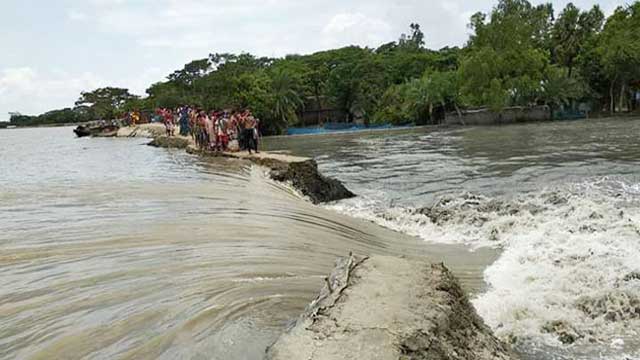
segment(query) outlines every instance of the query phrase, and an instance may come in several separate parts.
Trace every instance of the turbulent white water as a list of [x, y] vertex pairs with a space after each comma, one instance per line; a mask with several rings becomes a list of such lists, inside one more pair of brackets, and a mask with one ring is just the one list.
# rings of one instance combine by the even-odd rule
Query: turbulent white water
[[[640, 145], [637, 140], [640, 121], [607, 120], [583, 122], [540, 124], [438, 131], [431, 133], [355, 138], [343, 137], [339, 149], [323, 152], [311, 151], [325, 171], [346, 181], [361, 196], [328, 206], [331, 210], [373, 222], [388, 228], [438, 244], [465, 244], [474, 249], [494, 248], [500, 250], [499, 259], [485, 270], [486, 291], [474, 294], [473, 302], [479, 313], [500, 338], [510, 342], [528, 359], [640, 359]], [[321, 147], [326, 144], [306, 141], [305, 148]]]
[[496, 331], [497, 336], [527, 347], [534, 354], [548, 347], [564, 347], [563, 343], [572, 343], [571, 357], [582, 356], [592, 359], [594, 350], [607, 348], [605, 359], [620, 353], [640, 359], [640, 353], [636, 351], [640, 329], [640, 223], [638, 184], [602, 179], [597, 181], [516, 196], [508, 200], [468, 194], [443, 198], [431, 207], [421, 209], [397, 207], [388, 208], [372, 199], [354, 199], [331, 205], [331, 209], [375, 222], [386, 227], [438, 243], [464, 243], [476, 248], [489, 246], [503, 249], [500, 258], [484, 272], [489, 289], [473, 301], [483, 319]]

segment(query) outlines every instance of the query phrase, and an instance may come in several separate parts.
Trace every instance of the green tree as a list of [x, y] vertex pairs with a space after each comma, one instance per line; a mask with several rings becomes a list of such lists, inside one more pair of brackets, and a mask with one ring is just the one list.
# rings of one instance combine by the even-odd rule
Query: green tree
[[551, 21], [553, 14], [550, 4], [533, 6], [526, 0], [501, 0], [491, 13], [489, 23], [486, 15], [479, 13], [472, 16], [470, 25], [474, 32], [469, 43], [469, 50], [462, 62], [460, 69], [462, 81], [461, 90], [468, 104], [479, 106], [488, 105], [495, 109], [500, 108], [499, 104], [512, 105], [528, 105], [535, 102], [537, 95], [540, 91], [545, 69], [549, 63], [549, 53], [546, 49], [549, 43]]
[[19, 113], [12, 113], [10, 119], [10, 124], [17, 126], [30, 126], [48, 124], [62, 124], [86, 122], [94, 120], [94, 116], [91, 110], [86, 107], [80, 106], [81, 107], [58, 109], [60, 110], [52, 110], [40, 115], [36, 116], [23, 115]]
[[146, 91], [148, 95], [148, 103], [155, 108], [161, 107], [168, 108], [174, 108], [186, 103], [190, 104], [194, 104], [193, 99], [187, 99], [188, 95], [178, 86], [172, 82], [158, 82], [150, 86]]
[[277, 119], [278, 125], [283, 126], [287, 126], [291, 124], [295, 124], [298, 120], [297, 112], [303, 105], [303, 101], [300, 96], [300, 85], [292, 75], [285, 70], [279, 69], [273, 73], [271, 86], [272, 88], [274, 98], [273, 111], [274, 119]]
[[460, 95], [458, 84], [457, 73], [452, 71], [447, 72], [427, 71], [423, 76], [400, 85], [391, 86], [383, 95], [381, 107], [375, 117], [375, 122], [391, 122], [397, 124], [405, 123], [410, 121], [417, 124], [438, 123], [433, 110], [439, 109], [444, 113], [449, 109], [453, 109], [460, 113], [459, 107]]
[[417, 51], [423, 49], [425, 44], [425, 38], [424, 34], [421, 30], [419, 23], [411, 23], [410, 26], [411, 32], [409, 35], [405, 34], [402, 34], [398, 42], [398, 47], [402, 49], [413, 51]]
[[[232, 84], [233, 90], [230, 97], [220, 108], [230, 108], [240, 110], [247, 109], [251, 109], [255, 115], [264, 121], [268, 122], [272, 119], [273, 97], [271, 90], [271, 80], [264, 70], [259, 71], [242, 73], [234, 79]], [[273, 129], [280, 129], [274, 125]]]
[[609, 82], [609, 90], [610, 110], [613, 114], [616, 109], [615, 104], [616, 92], [619, 92], [618, 98], [619, 102], [618, 109], [622, 110], [630, 83], [640, 80], [640, 2], [636, 2], [630, 6], [617, 8], [614, 13], [607, 21], [599, 40], [599, 45], [596, 51], [599, 56], [605, 74]]
[[542, 85], [541, 99], [551, 108], [551, 114], [558, 107], [568, 105], [574, 100], [582, 98], [587, 93], [586, 84], [580, 79], [571, 75], [568, 68], [555, 65], [547, 67], [545, 78]]
[[432, 103], [430, 113], [431, 117], [433, 114], [433, 107], [438, 106], [446, 110], [448, 106], [455, 109], [458, 114], [460, 114], [459, 106], [461, 102], [461, 96], [460, 92], [458, 75], [455, 71], [442, 72], [436, 71], [438, 72], [427, 72], [425, 76], [427, 80], [427, 90], [431, 95], [431, 99]]
[[358, 116], [363, 116], [366, 123], [375, 113], [382, 95], [391, 83], [384, 61], [375, 55], [372, 50], [353, 47], [341, 49], [337, 52], [333, 52], [337, 59], [329, 64], [330, 70], [326, 85], [327, 93], [334, 105], [347, 113], [348, 121], [352, 121]]
[[129, 101], [137, 98], [137, 96], [130, 94], [128, 89], [109, 87], [100, 88], [90, 92], [82, 92], [80, 97], [75, 104], [77, 106], [81, 106], [85, 105], [90, 107], [94, 114], [100, 118], [105, 119], [110, 119], [114, 118], [122, 112], [125, 104]]
[[381, 99], [381, 106], [374, 116], [374, 122], [379, 124], [390, 123], [396, 125], [404, 124], [410, 122], [415, 122], [414, 114], [410, 113], [409, 109], [405, 106], [405, 102], [408, 98], [407, 91], [409, 86], [406, 84], [392, 85], [386, 90]]
[[187, 87], [192, 85], [197, 79], [201, 78], [210, 72], [212, 68], [212, 64], [210, 58], [201, 59], [192, 61], [187, 64], [180, 70], [178, 70], [171, 74], [167, 78], [171, 81], [183, 85]]
[[328, 65], [330, 70], [327, 82], [327, 93], [332, 100], [333, 104], [344, 111], [348, 114], [348, 121], [353, 121], [355, 112], [359, 104], [362, 79], [358, 63], [371, 55], [367, 49], [362, 49], [358, 47], [349, 47], [330, 52], [333, 56]]
[[597, 36], [603, 25], [604, 19], [604, 15], [597, 5], [587, 12], [581, 12], [573, 3], [569, 3], [560, 14], [553, 27], [552, 34], [552, 50], [554, 61], [558, 64], [568, 69], [568, 76], [571, 77], [578, 57], [583, 54], [585, 48], [592, 39]]

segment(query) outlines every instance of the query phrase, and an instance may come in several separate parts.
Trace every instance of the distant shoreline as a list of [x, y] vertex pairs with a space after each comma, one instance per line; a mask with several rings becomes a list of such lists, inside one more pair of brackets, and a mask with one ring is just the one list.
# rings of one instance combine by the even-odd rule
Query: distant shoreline
[[[424, 129], [442, 127], [465, 127], [465, 125], [459, 125], [441, 124], [439, 125], [418, 125], [405, 127], [389, 128], [367, 128], [355, 131], [351, 130], [345, 131], [337, 131], [315, 134], [272, 135], [267, 137], [271, 138], [294, 137], [318, 136], [335, 135], [343, 135], [353, 133], [361, 134], [366, 133], [372, 133], [388, 131], [399, 132], [420, 129]], [[640, 117], [640, 112], [627, 112], [623, 113], [617, 113], [613, 115], [607, 113], [589, 114], [589, 117], [585, 119], [567, 120], [558, 120], [554, 119], [543, 121], [529, 121], [529, 123], [542, 122], [582, 121], [610, 119], [613, 118], [631, 118]], [[0, 130], [7, 130], [29, 128], [46, 128], [69, 127], [76, 126], [88, 123], [89, 122], [78, 122], [76, 123], [50, 124], [46, 124], [19, 126], [10, 124], [6, 127], [0, 125]], [[508, 124], [490, 124], [486, 125], [469, 125], [466, 127], [477, 126], [491, 126], [496, 125], [500, 126]]]
[[46, 124], [30, 125], [22, 126], [12, 125], [10, 124], [5, 127], [0, 126], [0, 130], [8, 129], [9, 130], [14, 129], [35, 128], [49, 128], [64, 127], [68, 127], [77, 126], [85, 123], [83, 122], [79, 122], [81, 123], [75, 123], [53, 124]]

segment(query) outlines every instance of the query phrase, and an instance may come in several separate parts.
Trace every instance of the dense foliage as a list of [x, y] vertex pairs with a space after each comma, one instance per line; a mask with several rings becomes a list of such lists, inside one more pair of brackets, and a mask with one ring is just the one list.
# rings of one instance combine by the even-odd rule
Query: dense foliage
[[31, 116], [15, 113], [11, 115], [10, 122], [11, 125], [20, 126], [52, 125], [56, 124], [75, 123], [91, 121], [95, 119], [95, 116], [91, 109], [84, 107], [77, 107], [72, 109], [68, 108], [50, 111], [37, 116]]
[[102, 119], [112, 119], [125, 109], [125, 105], [137, 99], [138, 97], [129, 93], [128, 89], [107, 87], [88, 92], [82, 92], [79, 100], [75, 102], [76, 107], [86, 107], [90, 108], [94, 115]]
[[637, 108], [640, 79], [640, 2], [619, 7], [607, 20], [598, 6], [583, 11], [570, 3], [556, 17], [551, 4], [533, 5], [525, 0], [500, 0], [489, 14], [477, 13], [471, 17], [469, 27], [473, 32], [465, 48], [446, 48], [436, 51], [425, 48], [425, 37], [418, 24], [411, 24], [409, 33], [401, 36], [398, 41], [384, 44], [376, 49], [353, 46], [306, 55], [291, 55], [278, 59], [256, 57], [250, 54], [211, 54], [206, 58], [195, 60], [169, 75], [166, 80], [150, 85], [144, 98], [133, 96], [126, 89], [106, 88], [82, 94], [75, 109], [60, 110], [29, 119], [12, 118], [12, 123], [57, 122], [61, 113], [68, 114], [67, 122], [87, 116], [112, 117], [133, 109], [145, 110], [189, 104], [209, 109], [233, 109], [250, 108], [262, 121], [267, 133], [277, 133], [289, 126], [306, 125], [304, 111], [333, 110], [330, 121], [356, 121], [387, 123], [436, 123], [446, 112], [459, 113], [461, 108], [484, 107], [499, 111], [505, 107], [547, 104], [552, 108], [586, 106], [595, 111], [628, 111]]

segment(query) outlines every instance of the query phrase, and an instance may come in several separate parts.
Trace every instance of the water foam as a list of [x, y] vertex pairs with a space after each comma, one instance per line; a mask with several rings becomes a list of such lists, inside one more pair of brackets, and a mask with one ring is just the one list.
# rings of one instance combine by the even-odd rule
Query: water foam
[[489, 290], [475, 298], [473, 302], [478, 311], [498, 336], [534, 353], [550, 348], [572, 351], [570, 357], [640, 359], [639, 344], [635, 339], [640, 331], [640, 223], [640, 184], [613, 179], [600, 179], [594, 181], [502, 199], [469, 194], [443, 198], [432, 206], [425, 208], [386, 206], [380, 195], [344, 201], [330, 206], [334, 210], [372, 221], [386, 227], [438, 243], [463, 243], [475, 248], [490, 246], [503, 249], [500, 258], [484, 272]]

